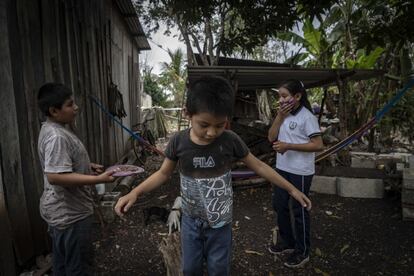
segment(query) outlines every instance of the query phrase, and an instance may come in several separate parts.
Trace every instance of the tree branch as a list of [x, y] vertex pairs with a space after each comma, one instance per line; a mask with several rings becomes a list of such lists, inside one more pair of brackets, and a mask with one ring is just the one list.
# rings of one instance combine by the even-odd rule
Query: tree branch
[[190, 32], [190, 36], [192, 37], [194, 45], [195, 45], [200, 55], [204, 66], [208, 66], [209, 64], [205, 54], [203, 54], [203, 52], [201, 48], [198, 40], [194, 33]]
[[191, 42], [188, 35], [188, 31], [186, 27], [181, 24], [177, 16], [176, 18], [176, 22], [178, 27], [180, 31], [183, 36], [186, 45], [187, 51], [187, 61], [189, 66], [193, 66], [197, 63], [192, 49]]
[[212, 48], [216, 47], [216, 55], [215, 55], [213, 60], [212, 65], [217, 65], [221, 50], [221, 47], [222, 41], [225, 35], [225, 22], [226, 16], [228, 13], [229, 9], [226, 10], [226, 3], [223, 3], [223, 6], [221, 6], [222, 10], [220, 20], [220, 25], [219, 32], [216, 45], [213, 47]]
[[205, 27], [206, 33], [206, 39], [208, 47], [208, 53], [210, 57], [211, 66], [212, 65], [216, 65], [216, 58], [214, 57], [213, 48], [214, 43], [213, 38], [211, 27], [211, 23], [210, 19], [206, 17], [205, 19], [205, 23], [206, 29]]

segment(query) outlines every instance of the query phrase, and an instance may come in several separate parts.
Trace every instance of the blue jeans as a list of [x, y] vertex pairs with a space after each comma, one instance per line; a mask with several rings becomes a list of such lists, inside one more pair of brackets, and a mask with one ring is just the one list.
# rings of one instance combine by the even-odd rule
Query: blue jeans
[[182, 219], [181, 239], [182, 251], [182, 267], [184, 276], [203, 276], [203, 262], [206, 260], [208, 275], [211, 276], [223, 276], [230, 275], [231, 263], [232, 237], [231, 223], [219, 228], [211, 228], [206, 221], [199, 218], [193, 218], [183, 214]]
[[49, 226], [49, 233], [52, 239], [53, 259], [53, 274], [58, 276], [87, 275], [93, 275], [92, 263], [93, 259], [92, 236], [91, 229], [92, 231], [92, 215], [82, 220], [76, 222], [67, 228], [62, 230]]
[[[295, 236], [292, 227], [289, 206], [289, 201], [291, 198], [287, 191], [278, 187], [275, 187], [272, 196], [272, 204], [274, 209], [277, 213], [277, 220], [279, 229], [279, 233], [282, 241], [282, 244], [290, 248], [294, 248], [299, 252], [306, 256], [310, 253], [310, 219], [309, 212], [299, 204], [300, 203], [292, 198], [292, 210], [294, 217]], [[281, 170], [277, 170], [278, 173], [307, 196], [309, 196], [309, 192], [313, 176], [313, 175], [306, 176], [298, 175]]]

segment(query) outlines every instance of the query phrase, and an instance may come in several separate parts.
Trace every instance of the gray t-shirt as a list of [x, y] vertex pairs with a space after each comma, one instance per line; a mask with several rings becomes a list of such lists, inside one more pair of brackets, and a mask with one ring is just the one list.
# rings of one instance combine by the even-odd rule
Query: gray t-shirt
[[238, 135], [231, 131], [227, 130], [209, 145], [198, 145], [191, 141], [190, 136], [190, 129], [188, 129], [177, 133], [171, 138], [165, 152], [167, 158], [178, 163], [180, 178], [182, 202], [182, 210], [184, 214], [194, 217], [198, 217], [207, 221], [212, 228], [217, 228], [226, 225], [232, 221], [232, 216], [233, 194], [231, 180], [231, 166], [233, 162], [242, 158], [246, 157], [249, 152], [248, 148]]
[[42, 217], [49, 225], [60, 229], [64, 229], [75, 222], [83, 219], [93, 214], [93, 200], [90, 186], [63, 187], [58, 185], [51, 185], [48, 181], [46, 173], [68, 173], [72, 172], [82, 174], [90, 174], [90, 162], [88, 154], [83, 144], [76, 135], [61, 125], [48, 120], [43, 123], [39, 134], [38, 147], [40, 161], [44, 174], [44, 190], [40, 200], [40, 213]]

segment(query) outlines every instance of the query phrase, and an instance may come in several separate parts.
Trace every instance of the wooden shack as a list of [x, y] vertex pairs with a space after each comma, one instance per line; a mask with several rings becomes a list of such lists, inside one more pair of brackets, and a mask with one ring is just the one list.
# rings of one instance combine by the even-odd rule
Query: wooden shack
[[88, 149], [92, 161], [106, 165], [116, 162], [124, 153], [128, 145], [128, 137], [119, 126], [115, 124], [88, 98], [91, 94], [101, 101], [104, 106], [108, 106], [108, 87], [116, 88], [122, 95], [123, 105], [126, 115], [122, 120], [124, 126], [131, 127], [139, 123], [140, 88], [139, 81], [139, 52], [150, 48], [131, 0], [5, 0], [0, 2], [0, 109], [2, 116], [0, 123], [0, 234], [0, 275], [16, 275], [16, 267], [25, 265], [36, 256], [45, 253], [49, 248], [45, 222], [41, 220], [38, 209], [39, 199], [43, 189], [43, 181], [37, 153], [37, 136], [43, 119], [37, 109], [36, 95], [40, 86], [46, 82], [63, 82], [73, 90], [75, 100], [81, 110], [76, 122], [76, 132]]

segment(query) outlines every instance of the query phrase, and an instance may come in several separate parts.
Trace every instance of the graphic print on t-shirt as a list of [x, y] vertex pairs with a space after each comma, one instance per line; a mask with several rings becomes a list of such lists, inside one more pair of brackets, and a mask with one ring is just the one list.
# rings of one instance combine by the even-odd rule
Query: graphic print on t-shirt
[[297, 124], [295, 121], [291, 121], [289, 124], [289, 128], [292, 130], [294, 130], [296, 128]]
[[210, 155], [206, 160], [206, 157], [202, 156], [204, 157], [195, 157], [193, 158], [193, 162], [194, 168], [210, 168], [215, 167], [215, 163], [213, 158]]
[[188, 214], [194, 216], [200, 216], [206, 219], [209, 223], [211, 227], [220, 227], [231, 222], [232, 216], [233, 194], [231, 182], [231, 173], [229, 172], [219, 177], [197, 179], [181, 175], [181, 190], [183, 201], [183, 211]]
[[200, 218], [208, 222], [210, 227], [217, 228], [225, 225], [231, 223], [232, 219], [233, 194], [231, 180], [231, 173], [232, 162], [243, 158], [247, 156], [249, 152], [248, 147], [239, 136], [230, 130], [226, 130], [210, 144], [206, 145], [198, 145], [191, 141], [190, 136], [190, 128], [179, 132], [172, 137], [166, 149], [165, 154], [167, 158], [177, 163], [180, 174], [180, 187], [182, 198], [182, 210], [183, 214], [196, 218]]

